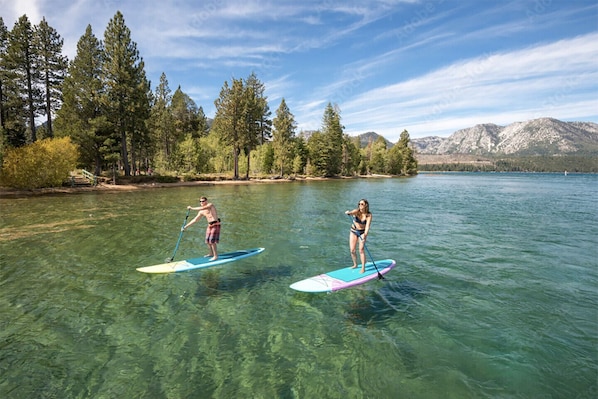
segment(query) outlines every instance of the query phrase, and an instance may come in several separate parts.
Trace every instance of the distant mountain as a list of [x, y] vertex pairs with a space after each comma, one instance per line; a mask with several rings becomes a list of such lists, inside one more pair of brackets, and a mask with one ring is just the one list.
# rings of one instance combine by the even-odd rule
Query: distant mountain
[[[382, 136], [374, 132], [366, 132], [357, 136], [359, 139], [361, 149], [367, 147], [370, 142], [374, 143], [378, 138]], [[301, 132], [297, 135], [307, 141], [316, 130], [306, 130]], [[391, 148], [394, 144], [385, 138], [383, 137], [387, 145], [387, 148]]]
[[598, 124], [590, 122], [564, 122], [551, 118], [540, 118], [524, 122], [518, 122], [505, 126], [500, 126], [493, 124], [483, 124], [457, 131], [448, 137], [427, 137], [415, 139], [411, 139], [411, 143], [418, 154], [443, 155], [458, 154], [481, 155], [529, 155], [584, 154], [598, 154]]
[[[373, 143], [377, 141], [381, 136], [374, 132], [367, 132], [362, 134], [358, 135], [360, 142], [360, 147], [362, 148], [367, 147], [370, 142]], [[391, 148], [394, 144], [385, 138], [382, 138], [386, 141], [387, 148]]]

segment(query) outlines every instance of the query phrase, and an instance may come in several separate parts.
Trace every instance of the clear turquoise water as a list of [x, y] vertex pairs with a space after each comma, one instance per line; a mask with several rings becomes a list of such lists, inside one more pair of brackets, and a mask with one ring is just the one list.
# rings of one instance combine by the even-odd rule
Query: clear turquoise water
[[[172, 188], [120, 193], [90, 193], [0, 200], [0, 398], [543, 398], [595, 398], [598, 393], [598, 176], [535, 174], [438, 174], [406, 179], [373, 179]], [[163, 262], [173, 251], [188, 204], [196, 204], [199, 195], [206, 195], [217, 205], [223, 221], [221, 251], [266, 246], [262, 254], [221, 267], [170, 275], [145, 275], [134, 268]], [[369, 199], [375, 222], [367, 247], [376, 259], [393, 258], [399, 265], [382, 280], [332, 294], [302, 294], [287, 288], [294, 281], [350, 264], [347, 246], [349, 222], [343, 212], [363, 197]], [[185, 232], [177, 254], [177, 260], [205, 254], [204, 223]]]

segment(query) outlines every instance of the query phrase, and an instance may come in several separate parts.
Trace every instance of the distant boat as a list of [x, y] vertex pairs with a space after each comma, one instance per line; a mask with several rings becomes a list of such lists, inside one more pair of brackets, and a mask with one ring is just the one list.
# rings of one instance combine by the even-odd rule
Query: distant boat
[[568, 174], [568, 173], [565, 169], [564, 175], [567, 176]]

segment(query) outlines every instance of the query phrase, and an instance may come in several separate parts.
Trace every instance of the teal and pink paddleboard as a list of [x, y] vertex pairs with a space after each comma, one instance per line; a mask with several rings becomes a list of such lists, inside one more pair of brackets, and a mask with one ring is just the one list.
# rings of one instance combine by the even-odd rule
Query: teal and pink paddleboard
[[177, 261], [151, 266], [137, 268], [136, 270], [145, 273], [170, 273], [179, 272], [197, 269], [202, 269], [216, 266], [232, 262], [252, 256], [263, 252], [265, 248], [251, 248], [253, 249], [241, 250], [219, 254], [218, 259], [213, 261], [208, 257], [203, 257]]
[[311, 293], [332, 292], [362, 284], [371, 280], [378, 278], [378, 272], [383, 275], [390, 271], [396, 264], [395, 260], [389, 259], [375, 261], [375, 264], [367, 261], [364, 273], [360, 273], [361, 269], [360, 265], [356, 268], [348, 267], [311, 277], [291, 284], [290, 288], [298, 291]]

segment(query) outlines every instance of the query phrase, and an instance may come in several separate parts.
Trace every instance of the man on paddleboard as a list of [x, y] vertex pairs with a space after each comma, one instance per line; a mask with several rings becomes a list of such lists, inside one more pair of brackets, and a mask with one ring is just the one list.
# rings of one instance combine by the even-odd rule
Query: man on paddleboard
[[189, 223], [182, 227], [183, 232], [188, 227], [192, 225], [205, 216], [208, 223], [206, 230], [205, 241], [209, 249], [209, 254], [205, 256], [211, 257], [210, 260], [213, 261], [218, 259], [217, 246], [219, 242], [221, 223], [220, 219], [218, 217], [216, 208], [213, 204], [208, 202], [206, 197], [203, 195], [200, 199], [200, 206], [196, 207], [188, 206], [187, 209], [199, 212]]

